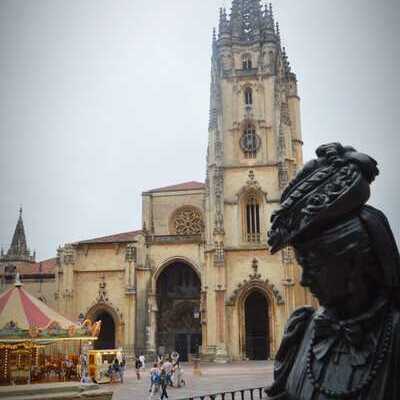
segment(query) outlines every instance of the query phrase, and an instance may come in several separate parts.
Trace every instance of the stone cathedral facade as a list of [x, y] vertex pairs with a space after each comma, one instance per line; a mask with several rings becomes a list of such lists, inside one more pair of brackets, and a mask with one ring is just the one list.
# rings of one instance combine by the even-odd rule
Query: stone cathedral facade
[[58, 250], [57, 263], [54, 269], [54, 297], [59, 311], [71, 319], [86, 318], [103, 320], [102, 332], [95, 346], [99, 348], [123, 347], [128, 351], [155, 353], [179, 351], [182, 361], [199, 351], [204, 359], [220, 361], [246, 359], [265, 359], [274, 357], [281, 339], [285, 322], [295, 308], [313, 301], [310, 296], [299, 284], [300, 271], [290, 250], [271, 256], [265, 242], [271, 214], [278, 205], [281, 192], [302, 163], [302, 141], [300, 121], [300, 105], [296, 75], [292, 72], [280, 38], [279, 27], [275, 24], [271, 6], [261, 6], [258, 0], [233, 0], [230, 13], [221, 8], [218, 32], [214, 32], [212, 42], [209, 136], [205, 183], [190, 182], [143, 192], [142, 229], [66, 245]]

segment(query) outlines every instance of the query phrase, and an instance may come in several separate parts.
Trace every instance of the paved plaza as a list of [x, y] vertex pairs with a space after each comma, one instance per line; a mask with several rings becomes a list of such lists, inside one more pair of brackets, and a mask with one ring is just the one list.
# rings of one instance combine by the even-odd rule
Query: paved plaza
[[[211, 363], [201, 364], [201, 376], [193, 375], [193, 364], [182, 363], [186, 382], [186, 386], [182, 388], [168, 388], [169, 400], [184, 399], [195, 395], [210, 394], [219, 392], [265, 386], [272, 382], [273, 368], [273, 363], [270, 361], [249, 361], [247, 362], [237, 362], [220, 365]], [[149, 395], [148, 391], [149, 385], [149, 374], [148, 370], [142, 374], [142, 378], [139, 382], [136, 378], [134, 369], [130, 369], [126, 371], [124, 384], [119, 384], [107, 385], [115, 390], [113, 400], [139, 400], [148, 399]]]

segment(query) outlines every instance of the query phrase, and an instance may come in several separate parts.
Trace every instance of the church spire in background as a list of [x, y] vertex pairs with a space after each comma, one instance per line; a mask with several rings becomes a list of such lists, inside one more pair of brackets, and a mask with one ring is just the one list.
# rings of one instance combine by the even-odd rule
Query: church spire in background
[[19, 212], [19, 217], [17, 223], [12, 240], [11, 246], [6, 255], [26, 255], [28, 251], [27, 246], [24, 227], [22, 216], [23, 211], [21, 206]]
[[2, 261], [19, 261], [34, 262], [34, 256], [32, 256], [30, 251], [27, 246], [27, 244], [24, 226], [22, 215], [23, 212], [22, 205], [19, 210], [19, 215], [14, 233], [9, 250], [8, 249], [7, 254], [2, 256]]

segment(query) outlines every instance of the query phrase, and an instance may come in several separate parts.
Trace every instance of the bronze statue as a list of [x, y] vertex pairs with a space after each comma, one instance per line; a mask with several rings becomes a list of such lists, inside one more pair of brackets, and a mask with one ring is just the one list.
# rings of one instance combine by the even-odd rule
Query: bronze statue
[[319, 147], [316, 152], [318, 158], [307, 163], [284, 191], [281, 201], [281, 207], [272, 217], [272, 225], [269, 234], [269, 244], [273, 254], [288, 245], [293, 246], [298, 261], [302, 268], [301, 284], [309, 289], [319, 301], [321, 307], [317, 311], [310, 307], [304, 307], [294, 312], [287, 324], [281, 346], [276, 357], [274, 372], [275, 382], [266, 390], [270, 399], [311, 400], [345, 399], [364, 400], [400, 400], [400, 261], [398, 249], [387, 219], [381, 211], [365, 204], [370, 197], [370, 185], [379, 173], [376, 161], [352, 148], [333, 143]]

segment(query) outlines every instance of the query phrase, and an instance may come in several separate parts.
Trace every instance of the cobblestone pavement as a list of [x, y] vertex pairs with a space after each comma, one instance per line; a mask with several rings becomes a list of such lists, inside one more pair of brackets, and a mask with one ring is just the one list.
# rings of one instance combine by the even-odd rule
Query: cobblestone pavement
[[[182, 365], [186, 382], [186, 386], [182, 388], [168, 388], [169, 400], [190, 398], [189, 397], [226, 391], [265, 386], [272, 382], [272, 372], [273, 366], [271, 361], [249, 361], [247, 362], [237, 362], [220, 365], [216, 364], [201, 364], [201, 376], [193, 375], [193, 366], [184, 362]], [[149, 375], [148, 370], [142, 374], [142, 378], [139, 382], [136, 378], [134, 369], [128, 369], [125, 374], [125, 379], [123, 384], [104, 385], [106, 387], [112, 387], [114, 390], [113, 400], [143, 400], [149, 398], [148, 387], [149, 389]], [[240, 399], [240, 395], [237, 395], [236, 399]]]

